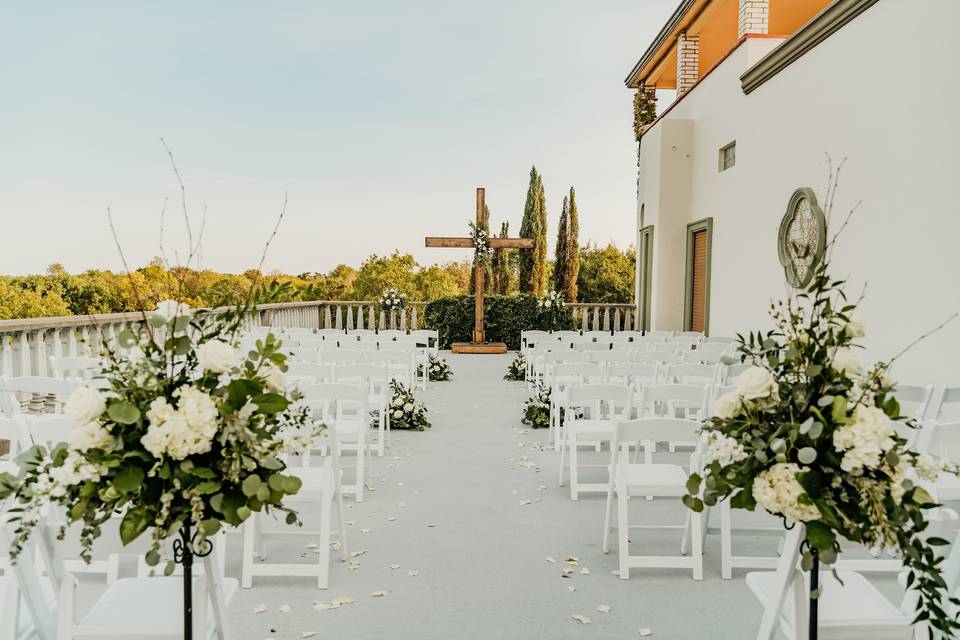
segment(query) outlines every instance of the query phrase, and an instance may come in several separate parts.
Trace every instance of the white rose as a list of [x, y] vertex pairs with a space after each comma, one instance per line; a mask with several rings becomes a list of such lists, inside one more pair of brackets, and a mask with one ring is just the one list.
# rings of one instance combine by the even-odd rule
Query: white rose
[[395, 410], [393, 413], [393, 418], [398, 419], [402, 418], [404, 414], [401, 410]]
[[399, 397], [396, 397], [392, 402], [392, 406], [395, 407], [401, 407], [404, 403], [403, 399]]
[[413, 404], [409, 402], [405, 404], [403, 408], [405, 412], [409, 413], [413, 411], [414, 407], [414, 405]]
[[854, 379], [860, 377], [864, 372], [863, 364], [859, 360], [853, 352], [853, 350], [848, 348], [838, 348], [834, 353], [831, 363], [831, 368]]
[[70, 395], [65, 406], [65, 413], [71, 421], [78, 425], [83, 425], [95, 421], [102, 415], [106, 408], [105, 398], [98, 390], [86, 387], [77, 387]]
[[70, 448], [84, 452], [94, 448], [105, 448], [112, 443], [112, 437], [109, 431], [97, 422], [90, 422], [75, 426], [71, 432]]
[[260, 369], [260, 376], [265, 379], [267, 387], [273, 391], [278, 392], [282, 392], [286, 390], [286, 381], [283, 371], [278, 367], [271, 363], [267, 363]]
[[844, 324], [843, 329], [847, 336], [851, 338], [863, 337], [865, 334], [865, 328], [863, 323], [854, 319], [852, 319]]
[[735, 393], [726, 393], [717, 398], [714, 404], [714, 416], [724, 420], [732, 418], [740, 413], [742, 406], [741, 398]]
[[158, 303], [157, 308], [154, 314], [166, 320], [179, 316], [191, 316], [191, 310], [189, 306], [182, 302], [178, 302], [173, 300], [165, 300]]
[[755, 400], [769, 397], [776, 390], [777, 386], [772, 374], [767, 370], [761, 367], [753, 366], [744, 371], [737, 379], [736, 393], [745, 400]]
[[202, 369], [210, 371], [214, 373], [222, 373], [233, 367], [236, 359], [236, 354], [234, 348], [230, 345], [224, 342], [217, 340], [211, 340], [198, 346], [196, 351], [198, 360]]

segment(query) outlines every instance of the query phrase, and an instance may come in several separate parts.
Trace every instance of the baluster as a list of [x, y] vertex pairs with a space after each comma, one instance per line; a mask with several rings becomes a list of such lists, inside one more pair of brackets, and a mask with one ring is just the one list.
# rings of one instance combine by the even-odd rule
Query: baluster
[[332, 322], [331, 311], [331, 307], [329, 304], [323, 306], [324, 312], [324, 321], [323, 328], [328, 329], [333, 327]]
[[386, 317], [385, 313], [382, 309], [379, 314], [379, 328], [382, 328], [381, 329], [386, 327]]
[[418, 306], [413, 304], [411, 311], [411, 320], [410, 327], [411, 331], [416, 331], [419, 329], [418, 324]]
[[613, 323], [612, 328], [614, 332], [620, 331], [621, 321], [621, 311], [618, 306], [615, 311]]
[[632, 307], [626, 309], [625, 312], [624, 327], [623, 331], [629, 331], [633, 330], [632, 327]]
[[581, 331], [588, 331], [588, 307], [584, 306], [580, 308], [581, 316]]
[[31, 352], [29, 339], [27, 331], [24, 331], [19, 334], [20, 340], [19, 342], [20, 350], [19, 358], [20, 362], [20, 370], [18, 375], [23, 376], [27, 376], [32, 375], [31, 360]]
[[12, 335], [4, 333], [0, 333], [0, 375], [10, 376], [14, 376], [13, 368], [12, 349]]
[[376, 330], [376, 306], [372, 304], [367, 307], [368, 323], [367, 323], [369, 328]]
[[406, 316], [406, 309], [400, 310], [400, 330], [406, 331], [407, 327]]
[[67, 356], [74, 357], [78, 355], [77, 348], [76, 328], [69, 328], [67, 335]]
[[347, 318], [346, 319], [346, 329], [349, 331], [354, 329], [354, 309], [352, 305], [346, 307]]
[[338, 304], [336, 307], [336, 316], [335, 329], [343, 329], [342, 314], [342, 306]]

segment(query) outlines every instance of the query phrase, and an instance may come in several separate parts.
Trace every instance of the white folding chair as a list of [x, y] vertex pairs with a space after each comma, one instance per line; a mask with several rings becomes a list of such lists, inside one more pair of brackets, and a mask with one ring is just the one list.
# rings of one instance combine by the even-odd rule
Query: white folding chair
[[346, 335], [345, 330], [341, 329], [329, 328], [324, 329], [320, 329], [316, 331], [316, 335], [323, 337], [325, 339], [331, 338], [336, 339], [337, 337]]
[[694, 331], [680, 331], [672, 334], [672, 338], [689, 338], [698, 340], [698, 341], [704, 338], [704, 334], [702, 332]]
[[591, 465], [581, 464], [579, 446], [586, 445], [597, 448], [614, 438], [615, 421], [629, 418], [633, 391], [625, 385], [601, 384], [588, 384], [570, 387], [565, 395], [564, 420], [561, 436], [559, 482], [562, 487], [565, 469], [569, 472], [571, 500], [578, 500], [580, 492], [601, 492], [606, 490], [607, 482], [580, 482], [580, 470], [587, 467], [602, 468], [608, 465]]
[[331, 365], [359, 363], [367, 362], [369, 357], [368, 352], [354, 350], [342, 349], [338, 349], [320, 352], [320, 362]]
[[690, 556], [631, 555], [630, 550], [630, 529], [675, 529], [687, 531], [687, 524], [675, 525], [653, 525], [631, 526], [629, 522], [629, 501], [631, 497], [662, 497], [676, 499], [678, 504], [687, 491], [686, 486], [688, 474], [680, 465], [669, 464], [636, 463], [630, 461], [630, 445], [647, 441], [661, 441], [676, 438], [687, 440], [696, 439], [700, 426], [698, 422], [684, 419], [655, 417], [617, 422], [611, 447], [610, 476], [607, 492], [602, 549], [607, 554], [614, 501], [616, 497], [619, 562], [619, 578], [629, 580], [631, 568], [656, 568], [671, 567], [692, 569], [694, 580], [703, 580], [703, 564], [701, 515], [682, 507], [685, 517], [689, 515], [692, 552]]
[[601, 364], [581, 362], [557, 363], [551, 368], [551, 375], [548, 383], [551, 390], [550, 399], [549, 441], [553, 442], [556, 449], [559, 450], [562, 430], [561, 408], [567, 406], [566, 393], [569, 387], [578, 385], [603, 382], [603, 368]]
[[[840, 640], [867, 638], [874, 640], [903, 640], [929, 637], [926, 623], [913, 624], [918, 596], [916, 591], [907, 589], [898, 607], [870, 582], [857, 572], [824, 568], [819, 573], [818, 637], [824, 640]], [[764, 610], [756, 640], [772, 640], [778, 628], [787, 640], [801, 640], [809, 636], [809, 573], [799, 568], [800, 546], [805, 536], [805, 527], [800, 523], [786, 534], [784, 547], [775, 572], [750, 572], [746, 578], [747, 585]], [[954, 541], [941, 568], [947, 594], [955, 594], [960, 580], [960, 538], [947, 532], [956, 530], [956, 513], [940, 510], [925, 533]]]
[[650, 364], [669, 364], [677, 362], [678, 357], [676, 352], [672, 351], [658, 350], [654, 351], [648, 350], [644, 351], [634, 352], [634, 362]]
[[943, 422], [951, 422], [960, 420], [960, 386], [954, 387], [948, 387], [943, 386], [935, 390], [928, 409], [928, 414], [925, 419]]
[[101, 361], [99, 358], [81, 356], [49, 356], [49, 366], [52, 376], [60, 379], [77, 378], [88, 380], [92, 379], [100, 371]]
[[0, 455], [0, 462], [5, 456], [11, 459], [15, 458], [18, 454], [32, 445], [31, 439], [25, 425], [25, 416], [17, 415], [13, 417], [4, 417], [0, 416], [0, 441], [8, 441], [8, 453]]
[[368, 363], [350, 364], [338, 365], [333, 368], [333, 381], [340, 383], [357, 384], [364, 386], [368, 389], [368, 398], [371, 411], [378, 411], [377, 438], [375, 443], [375, 449], [378, 456], [383, 457], [386, 437], [390, 427], [389, 404], [392, 399], [387, 365]]
[[683, 363], [689, 363], [694, 364], [698, 363], [705, 364], [718, 364], [722, 363], [727, 354], [722, 352], [698, 350], [686, 351], [682, 352], [681, 358]]
[[[76, 597], [78, 581], [66, 568], [62, 554], [63, 543], [55, 540], [59, 526], [54, 523], [39, 526], [19, 556], [14, 572], [25, 607], [39, 637], [43, 640], [65, 640], [73, 638], [148, 638], [152, 640], [178, 640], [183, 637], [183, 578], [177, 576], [120, 578], [104, 590], [89, 607], [82, 609]], [[236, 592], [236, 580], [224, 578], [220, 572], [215, 549], [210, 554], [196, 561], [205, 569], [194, 579], [193, 626], [198, 637], [226, 640], [231, 637], [226, 605]], [[101, 537], [94, 546], [103, 545], [103, 538], [118, 538], [119, 520], [103, 525]], [[151, 537], [147, 531], [127, 547], [130, 551], [144, 553]], [[41, 564], [47, 569], [45, 574], [38, 569]], [[53, 600], [48, 595], [51, 590], [57, 595]], [[44, 588], [45, 581], [51, 588]]]
[[731, 348], [731, 344], [726, 342], [701, 342], [697, 348], [697, 352], [708, 353], [715, 353], [726, 354]]
[[615, 350], [595, 351], [587, 351], [586, 355], [589, 362], [599, 363], [608, 366], [617, 363], [626, 363], [631, 361], [632, 356], [631, 352], [614, 349]]
[[[339, 394], [334, 385], [318, 385], [327, 387], [333, 392], [328, 395], [314, 388], [313, 399], [305, 402], [313, 412], [314, 418], [327, 424], [328, 428], [321, 441], [306, 445], [309, 450], [320, 449], [326, 452], [321, 466], [311, 466], [311, 455], [301, 455], [302, 466], [288, 466], [288, 473], [301, 480], [301, 489], [295, 494], [284, 498], [284, 503], [303, 510], [304, 506], [319, 507], [317, 511], [310, 510], [310, 515], [319, 515], [319, 530], [306, 530], [287, 526], [277, 530], [268, 530], [264, 527], [265, 515], [255, 511], [243, 524], [243, 536], [241, 574], [241, 587], [251, 588], [255, 576], [292, 576], [316, 578], [318, 588], [327, 589], [329, 585], [329, 572], [332, 535], [338, 533], [341, 562], [349, 557], [339, 463], [340, 453], [336, 423], [338, 398], [328, 397]], [[269, 537], [310, 536], [318, 541], [308, 548], [309, 553], [316, 555], [316, 562], [267, 562], [265, 542]], [[332, 528], [334, 510], [337, 515], [337, 530]], [[258, 550], [261, 562], [255, 561]], [[290, 462], [289, 454], [285, 459]]]
[[733, 348], [737, 342], [736, 338], [717, 336], [710, 336], [701, 338], [701, 346], [709, 344], [720, 344], [727, 345], [728, 348]]
[[72, 381], [63, 379], [41, 376], [22, 376], [16, 377], [0, 376], [0, 408], [5, 414], [18, 413], [60, 413], [75, 385]]
[[673, 336], [673, 332], [667, 331], [658, 331], [645, 331], [643, 335], [645, 339], [646, 338], [652, 338], [665, 339]]
[[287, 361], [286, 365], [288, 370], [285, 373], [285, 378], [289, 386], [294, 387], [316, 384], [329, 381], [331, 377], [331, 365], [317, 362]]
[[700, 386], [706, 386], [715, 384], [718, 373], [718, 369], [717, 365], [713, 365], [697, 363], [691, 364], [676, 364], [667, 366], [665, 374], [665, 381], [669, 384], [684, 384]]
[[[922, 429], [917, 439], [917, 450], [940, 460], [956, 463], [960, 463], [960, 422], [950, 422], [938, 423], [930, 420]], [[960, 500], [960, 478], [952, 474], [942, 473], [936, 483], [921, 481], [935, 501], [942, 502]]]
[[[637, 414], [638, 418], [663, 416], [668, 417], [680, 417], [702, 421], [707, 415], [707, 411], [710, 405], [711, 386], [683, 384], [662, 384], [660, 385], [647, 385], [641, 391]], [[696, 440], [688, 440], [670, 439], [668, 443], [670, 452], [674, 452], [678, 446], [696, 446]], [[656, 442], [651, 441], [643, 444], [647, 463], [654, 461], [652, 457], [656, 449]]]
[[322, 413], [324, 424], [336, 435], [339, 456], [338, 463], [346, 451], [355, 451], [356, 459], [353, 483], [342, 485], [342, 491], [353, 496], [356, 502], [362, 502], [364, 498], [364, 491], [369, 461], [370, 449], [367, 437], [370, 420], [368, 388], [362, 385], [339, 383], [325, 383], [305, 386], [300, 389], [303, 399], [313, 410], [316, 416], [320, 408], [329, 405]]
[[387, 366], [389, 377], [411, 390], [412, 389], [415, 373], [415, 353], [414, 349], [402, 350], [403, 344], [398, 344], [393, 346], [391, 350], [385, 350], [369, 353], [370, 362]]

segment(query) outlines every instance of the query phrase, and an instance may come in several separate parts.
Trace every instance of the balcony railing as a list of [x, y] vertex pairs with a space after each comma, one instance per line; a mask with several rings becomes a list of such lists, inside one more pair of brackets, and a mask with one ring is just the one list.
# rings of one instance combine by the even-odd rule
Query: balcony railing
[[[93, 355], [103, 340], [113, 345], [121, 331], [142, 321], [141, 313], [122, 313], [91, 316], [48, 317], [0, 321], [0, 375], [51, 375], [49, 357]], [[307, 301], [260, 305], [257, 310], [254, 324], [283, 328], [387, 329], [414, 330], [424, 328], [424, 302], [409, 302], [402, 313], [387, 314], [379, 310], [375, 301]], [[636, 329], [636, 314], [633, 305], [576, 303], [568, 306], [578, 327], [583, 330], [624, 331]]]

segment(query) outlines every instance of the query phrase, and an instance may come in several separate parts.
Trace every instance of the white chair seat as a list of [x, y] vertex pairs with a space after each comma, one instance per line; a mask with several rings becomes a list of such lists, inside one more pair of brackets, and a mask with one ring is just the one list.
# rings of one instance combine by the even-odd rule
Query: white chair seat
[[938, 501], [951, 501], [960, 500], [960, 477], [945, 473], [943, 473], [936, 482], [927, 487]]
[[597, 439], [608, 440], [612, 439], [615, 429], [615, 423], [610, 420], [595, 420], [584, 419], [580, 420], [574, 420], [566, 423], [564, 427], [568, 436], [576, 435], [578, 440]]
[[[126, 630], [137, 628], [144, 630], [138, 638], [176, 638], [183, 635], [183, 577], [154, 577], [150, 578], [122, 578], [113, 583], [83, 618], [80, 627], [101, 629], [108, 632], [112, 629]], [[222, 579], [225, 601], [229, 603], [238, 590], [238, 580], [230, 578]], [[208, 637], [214, 633], [212, 610], [208, 609]], [[196, 584], [194, 593], [202, 593]]]
[[688, 476], [680, 466], [669, 464], [630, 464], [619, 469], [617, 475], [617, 487], [626, 485], [629, 496], [637, 496], [681, 497], [686, 494], [686, 484]]
[[289, 475], [294, 476], [300, 479], [302, 483], [300, 491], [296, 494], [287, 497], [286, 500], [296, 502], [298, 497], [307, 500], [316, 500], [309, 494], [315, 494], [333, 490], [333, 479], [332, 470], [326, 466], [320, 467], [288, 467], [287, 471]]
[[[819, 637], [823, 640], [855, 640], [869, 637], [873, 640], [909, 640], [914, 637], [910, 623], [912, 617], [906, 616], [866, 579], [858, 573], [839, 571], [840, 582], [829, 572], [820, 572], [820, 584], [822, 592], [818, 607]], [[746, 577], [747, 584], [764, 608], [768, 605], [768, 596], [776, 592], [776, 572], [749, 572]], [[784, 602], [783, 619], [791, 622], [794, 617], [792, 598], [787, 597]], [[809, 590], [809, 572], [803, 572], [805, 595]]]

